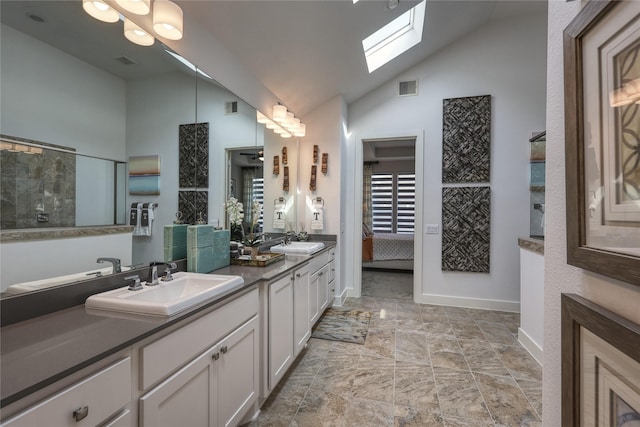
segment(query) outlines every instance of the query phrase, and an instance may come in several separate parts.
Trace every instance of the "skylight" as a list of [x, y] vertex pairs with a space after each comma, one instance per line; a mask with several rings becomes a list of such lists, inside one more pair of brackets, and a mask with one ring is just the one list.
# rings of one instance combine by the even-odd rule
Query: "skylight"
[[366, 38], [362, 42], [369, 72], [370, 73], [387, 63], [417, 44], [421, 42], [423, 29], [426, 6], [426, 0], [423, 1]]
[[178, 54], [167, 49], [165, 49], [166, 52], [172, 56], [191, 70], [196, 72], [201, 75], [209, 79], [213, 79], [210, 76], [200, 69], [198, 68], [193, 64], [185, 58]]

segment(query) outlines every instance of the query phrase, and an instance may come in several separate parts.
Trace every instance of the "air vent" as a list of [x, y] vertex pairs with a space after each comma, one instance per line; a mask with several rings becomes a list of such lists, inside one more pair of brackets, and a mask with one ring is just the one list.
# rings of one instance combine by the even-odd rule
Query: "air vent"
[[418, 92], [417, 88], [418, 84], [417, 80], [412, 80], [410, 81], [400, 81], [398, 87], [398, 95], [401, 96], [412, 96], [417, 95]]
[[120, 56], [122, 57], [115, 58], [115, 60], [125, 65], [133, 65], [137, 63], [133, 60], [125, 56]]
[[236, 101], [232, 101], [230, 102], [226, 102], [225, 107], [225, 114], [229, 115], [230, 114], [234, 114], [238, 113], [238, 102]]

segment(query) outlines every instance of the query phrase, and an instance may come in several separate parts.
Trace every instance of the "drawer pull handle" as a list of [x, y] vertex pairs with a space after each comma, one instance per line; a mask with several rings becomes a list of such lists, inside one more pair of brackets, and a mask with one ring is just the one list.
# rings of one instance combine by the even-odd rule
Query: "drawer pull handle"
[[222, 347], [220, 351], [222, 354], [226, 354], [228, 350], [227, 346], [223, 346], [225, 347]]
[[319, 276], [323, 276], [323, 274], [325, 273], [321, 272], [320, 271]]
[[218, 352], [214, 353], [212, 356], [213, 360], [218, 360], [220, 356], [220, 353]]
[[89, 410], [88, 406], [84, 406], [73, 411], [73, 417], [76, 422], [78, 422], [82, 420], [88, 416]]

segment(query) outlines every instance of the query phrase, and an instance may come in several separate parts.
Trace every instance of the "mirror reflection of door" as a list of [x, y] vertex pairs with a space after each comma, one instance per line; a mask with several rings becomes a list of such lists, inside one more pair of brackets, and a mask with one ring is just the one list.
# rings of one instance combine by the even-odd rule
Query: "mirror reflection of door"
[[[264, 186], [263, 163], [264, 162], [263, 147], [256, 147], [252, 147], [233, 149], [227, 149], [227, 201], [233, 197], [243, 205], [243, 215], [242, 228], [232, 227], [229, 221], [229, 216], [226, 215], [225, 225], [231, 230], [231, 240], [242, 241], [242, 237], [250, 231], [252, 223], [252, 206], [254, 202], [258, 202], [262, 206], [264, 206]], [[262, 232], [263, 228], [263, 215], [261, 210], [259, 218], [255, 227], [254, 232]]]

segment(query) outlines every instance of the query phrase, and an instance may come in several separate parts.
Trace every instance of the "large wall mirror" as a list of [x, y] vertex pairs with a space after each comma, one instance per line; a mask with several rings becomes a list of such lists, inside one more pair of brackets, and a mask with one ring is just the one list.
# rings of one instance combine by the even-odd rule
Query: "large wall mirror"
[[[205, 75], [207, 70], [190, 69], [170, 55], [158, 41], [151, 47], [136, 46], [124, 38], [122, 23], [107, 24], [88, 17], [79, 1], [4, 1], [0, 2], [2, 25], [2, 105], [3, 117], [0, 133], [72, 148], [79, 154], [122, 162], [134, 156], [158, 155], [160, 159], [160, 195], [149, 196], [126, 195], [125, 211], [132, 202], [152, 202], [158, 204], [152, 237], [133, 237], [130, 263], [136, 265], [163, 259], [162, 225], [172, 223], [178, 210], [180, 192], [199, 192], [202, 197], [195, 199], [195, 211], [204, 211], [207, 222], [225, 224], [224, 204], [229, 194], [225, 153], [231, 149], [256, 150], [262, 147], [266, 158], [280, 151], [283, 143], [256, 123], [256, 109]], [[208, 152], [195, 152], [192, 174], [202, 165], [208, 166], [209, 172], [206, 185], [181, 186], [179, 180], [180, 160], [179, 152], [180, 124], [208, 123]], [[273, 191], [282, 194], [281, 187], [270, 188], [277, 180], [271, 179], [271, 169], [265, 169], [264, 198], [274, 199]], [[101, 185], [93, 173], [82, 178], [87, 185]], [[292, 182], [288, 198], [294, 198], [295, 182]], [[2, 292], [13, 283], [2, 280]], [[269, 203], [265, 202], [265, 222], [269, 213]], [[295, 148], [289, 156], [295, 161]], [[118, 257], [117, 252], [103, 255]], [[52, 253], [51, 257], [66, 255]], [[96, 264], [88, 268], [104, 267]], [[96, 263], [94, 258], [86, 262]]]

